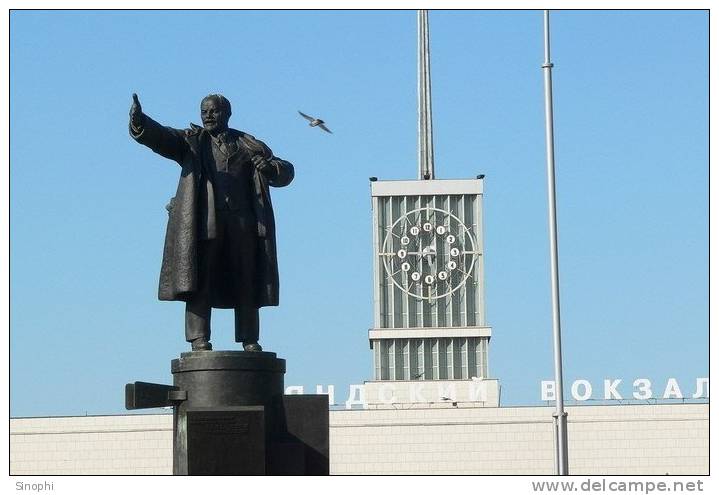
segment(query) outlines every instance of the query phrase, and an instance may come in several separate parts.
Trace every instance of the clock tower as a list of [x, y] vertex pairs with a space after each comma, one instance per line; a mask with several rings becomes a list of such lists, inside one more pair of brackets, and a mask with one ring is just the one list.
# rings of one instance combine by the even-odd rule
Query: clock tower
[[499, 381], [489, 378], [488, 353], [491, 329], [486, 323], [484, 299], [483, 212], [483, 174], [472, 180], [435, 180], [432, 125], [428, 11], [419, 10], [418, 15], [418, 179], [402, 181], [371, 181], [373, 226], [374, 320], [368, 335], [373, 362], [373, 380], [364, 384], [365, 403], [371, 408], [408, 406], [439, 407], [499, 406]]
[[498, 405], [497, 381], [489, 379], [488, 352], [491, 329], [486, 323], [484, 300], [484, 270], [482, 222], [483, 178], [468, 180], [371, 181], [373, 222], [374, 322], [368, 333], [373, 362], [373, 381], [365, 383], [366, 402], [371, 406], [421, 403], [441, 405], [472, 403], [483, 405]]

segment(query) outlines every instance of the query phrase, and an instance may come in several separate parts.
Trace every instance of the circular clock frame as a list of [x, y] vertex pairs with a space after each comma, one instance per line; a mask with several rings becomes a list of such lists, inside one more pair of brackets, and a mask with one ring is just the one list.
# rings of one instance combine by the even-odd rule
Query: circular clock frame
[[385, 229], [387, 233], [383, 241], [380, 254], [385, 272], [394, 285], [410, 296], [422, 300], [440, 299], [449, 296], [464, 286], [472, 275], [478, 258], [477, 243], [470, 229], [454, 214], [446, 210], [429, 206], [425, 206], [406, 212]]

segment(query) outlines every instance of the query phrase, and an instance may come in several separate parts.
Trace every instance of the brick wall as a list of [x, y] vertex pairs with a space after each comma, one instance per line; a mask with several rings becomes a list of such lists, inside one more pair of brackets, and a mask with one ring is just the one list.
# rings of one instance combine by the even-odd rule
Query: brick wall
[[[332, 474], [554, 474], [553, 407], [462, 408], [440, 409], [414, 407], [400, 410], [336, 410], [330, 412], [330, 450]], [[663, 404], [654, 405], [579, 406], [568, 408], [569, 464], [571, 474], [709, 474], [708, 404]], [[172, 416], [168, 414], [11, 419], [11, 474], [169, 474], [172, 470]]]
[[11, 419], [10, 452], [10, 474], [172, 474], [172, 414], [157, 415], [142, 415], [28, 418]]
[[[514, 407], [512, 408], [422, 409], [372, 411], [334, 411], [330, 416], [332, 473], [339, 474], [554, 474], [554, 438], [552, 420], [553, 407]], [[674, 404], [665, 405], [580, 406], [568, 408], [569, 467], [573, 474], [708, 474], [708, 404]]]

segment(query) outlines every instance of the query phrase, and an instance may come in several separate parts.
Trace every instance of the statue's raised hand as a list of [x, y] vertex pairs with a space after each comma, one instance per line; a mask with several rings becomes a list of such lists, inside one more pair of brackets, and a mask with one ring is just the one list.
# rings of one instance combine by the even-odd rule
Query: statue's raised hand
[[133, 93], [132, 98], [133, 98], [133, 102], [130, 109], [130, 117], [131, 123], [133, 127], [137, 128], [141, 127], [143, 114], [141, 105], [138, 98], [137, 94]]

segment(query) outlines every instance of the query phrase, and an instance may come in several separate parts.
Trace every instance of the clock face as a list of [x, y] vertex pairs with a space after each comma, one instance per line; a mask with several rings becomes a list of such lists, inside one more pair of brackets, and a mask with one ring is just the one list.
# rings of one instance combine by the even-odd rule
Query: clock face
[[425, 207], [407, 212], [387, 228], [380, 254], [385, 271], [393, 284], [410, 296], [419, 299], [436, 299], [448, 296], [463, 286], [472, 275], [475, 263], [479, 255], [476, 241], [471, 231], [459, 218], [448, 211], [431, 207]]

